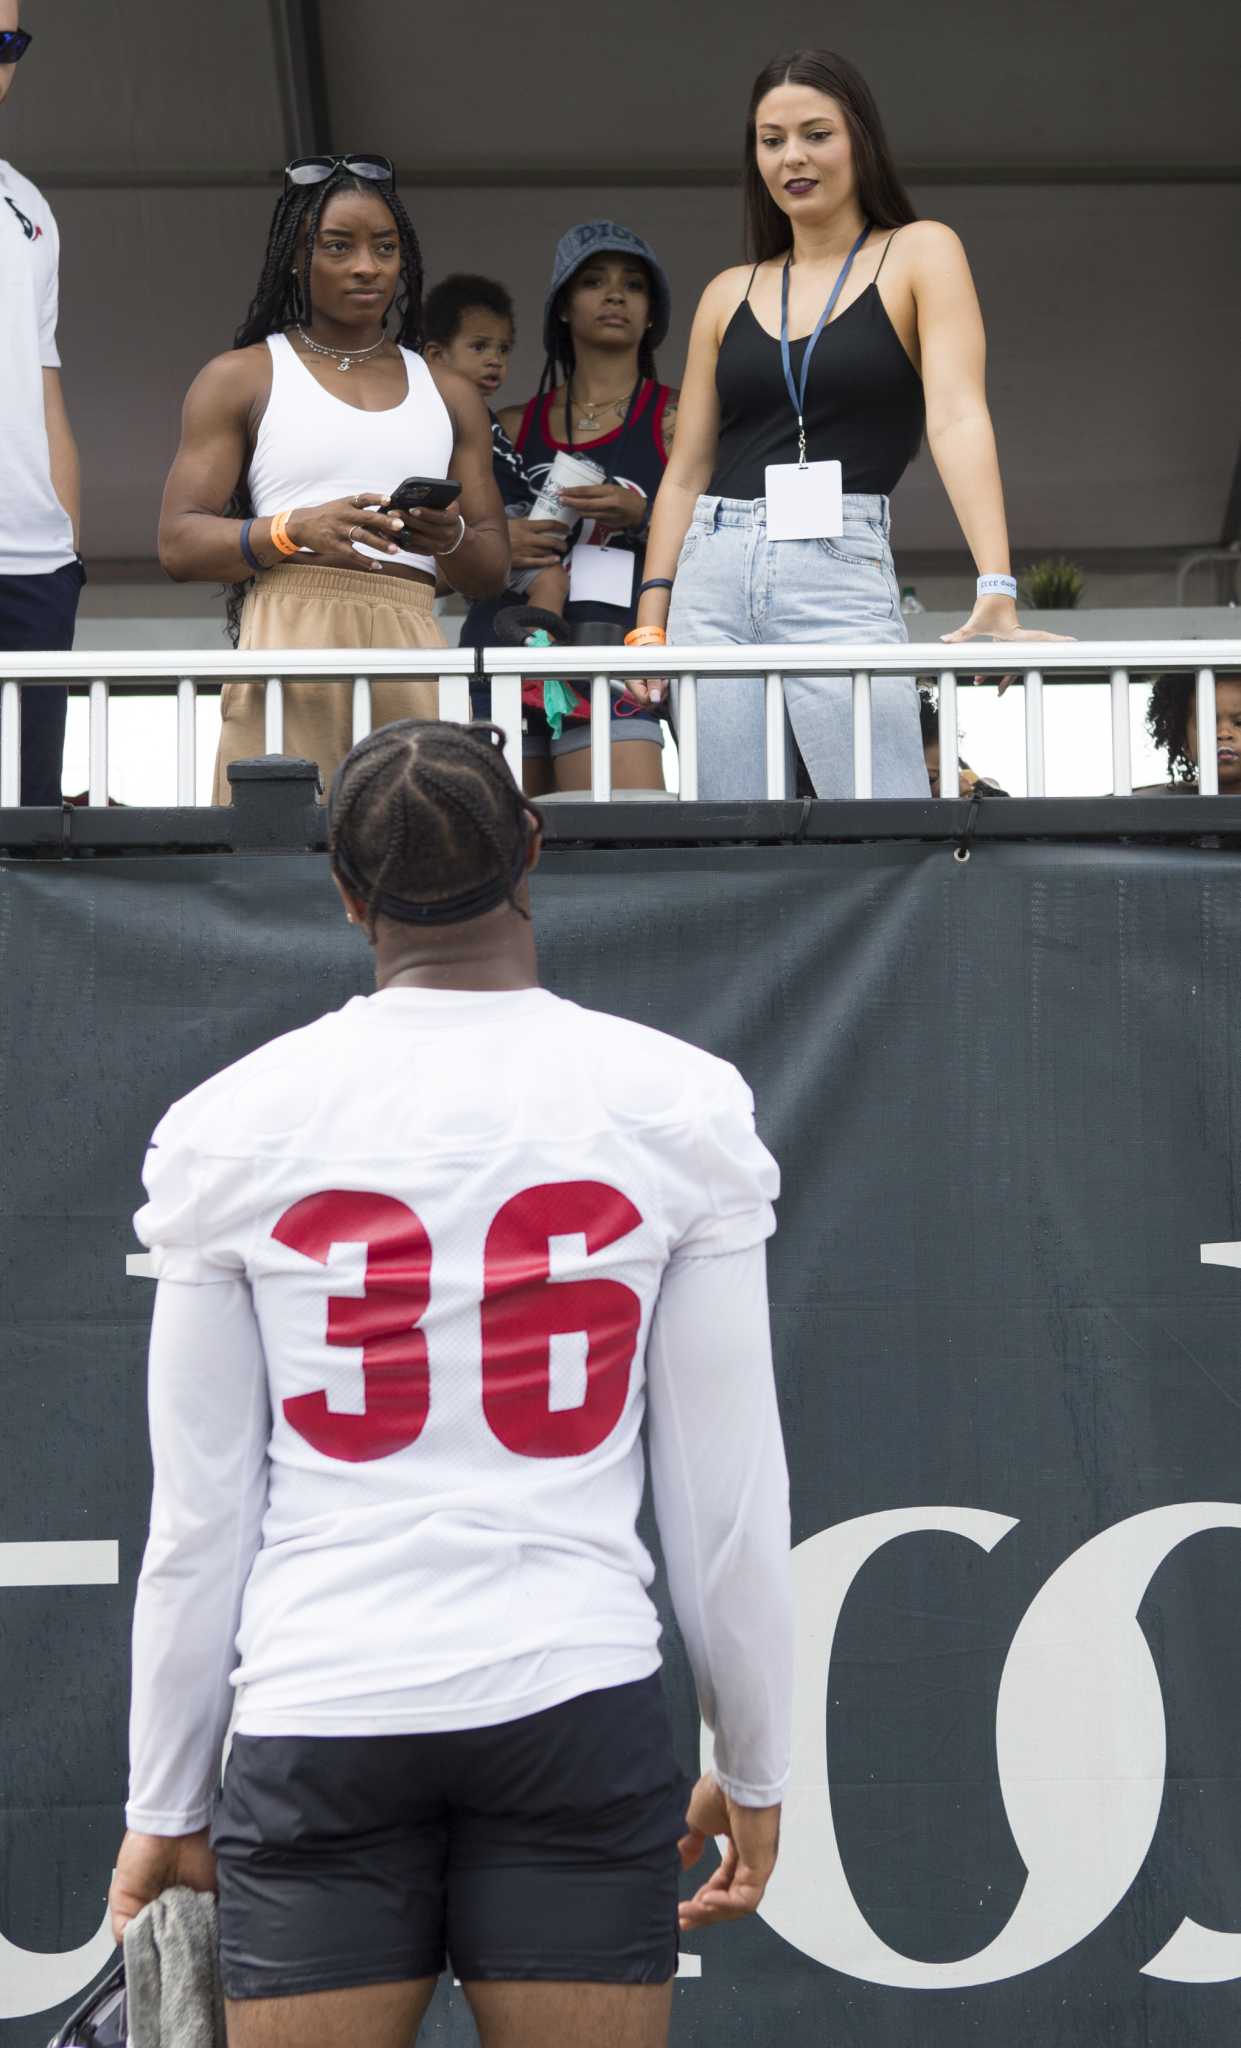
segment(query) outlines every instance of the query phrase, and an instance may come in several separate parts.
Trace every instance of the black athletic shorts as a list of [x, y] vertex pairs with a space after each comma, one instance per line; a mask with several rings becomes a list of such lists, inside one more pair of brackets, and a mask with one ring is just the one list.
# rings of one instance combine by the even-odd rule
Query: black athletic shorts
[[668, 1982], [677, 1969], [678, 1838], [683, 1832], [689, 1784], [675, 1763], [659, 1675], [594, 1692], [505, 1724], [453, 1733], [376, 1736], [235, 1737], [210, 1837], [218, 1860], [220, 1950], [224, 1991], [231, 2000], [281, 1996], [438, 1975], [448, 1960], [461, 1980], [542, 1980], [646, 1984]]

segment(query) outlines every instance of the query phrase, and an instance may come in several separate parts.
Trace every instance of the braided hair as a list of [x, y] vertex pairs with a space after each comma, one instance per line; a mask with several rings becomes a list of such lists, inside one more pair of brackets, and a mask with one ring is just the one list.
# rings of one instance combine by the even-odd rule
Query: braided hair
[[1147, 728], [1156, 745], [1166, 753], [1172, 783], [1197, 785], [1198, 765], [1190, 753], [1188, 743], [1188, 717], [1195, 687], [1195, 677], [1189, 673], [1165, 673], [1156, 680], [1148, 704], [1146, 718]]
[[[577, 272], [567, 280], [556, 298], [553, 310], [554, 343], [545, 360], [539, 386], [539, 396], [561, 384], [568, 385], [576, 370], [576, 355], [569, 321], [563, 317], [566, 302]], [[657, 364], [648, 331], [644, 333], [639, 345], [638, 363], [639, 377], [658, 382]], [[642, 268], [651, 282], [647, 265], [642, 262]]]
[[[422, 349], [423, 262], [416, 231], [393, 185], [358, 178], [339, 165], [328, 179], [315, 186], [295, 186], [281, 194], [272, 217], [262, 271], [248, 313], [235, 334], [233, 348], [249, 347], [297, 322], [305, 324], [313, 318], [310, 272], [323, 210], [329, 199], [343, 191], [380, 196], [392, 212], [401, 252], [398, 294], [388, 311], [396, 310], [396, 341], [413, 350]], [[238, 645], [241, 611], [249, 580], [227, 587], [226, 604], [229, 638]], [[244, 474], [225, 510], [225, 517], [250, 518], [253, 508]], [[297, 243], [304, 226], [306, 239], [299, 269], [297, 261]]]
[[528, 917], [515, 894], [528, 864], [531, 825], [541, 826], [541, 814], [516, 784], [503, 754], [504, 734], [493, 725], [404, 720], [382, 727], [356, 744], [339, 769], [332, 793], [329, 824], [329, 852], [334, 870], [351, 890], [360, 883], [367, 889], [366, 922], [372, 933], [383, 895], [425, 905], [496, 885], [498, 898]]

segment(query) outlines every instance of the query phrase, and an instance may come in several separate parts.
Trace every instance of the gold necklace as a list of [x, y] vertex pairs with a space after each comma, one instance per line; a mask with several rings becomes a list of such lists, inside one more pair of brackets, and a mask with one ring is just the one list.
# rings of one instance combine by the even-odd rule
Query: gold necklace
[[585, 411], [586, 417], [579, 419], [576, 424], [576, 431], [591, 431], [598, 427], [600, 417], [609, 412], [614, 412], [618, 419], [622, 418], [628, 405], [631, 392], [626, 392], [621, 398], [609, 401], [580, 401], [580, 408]]

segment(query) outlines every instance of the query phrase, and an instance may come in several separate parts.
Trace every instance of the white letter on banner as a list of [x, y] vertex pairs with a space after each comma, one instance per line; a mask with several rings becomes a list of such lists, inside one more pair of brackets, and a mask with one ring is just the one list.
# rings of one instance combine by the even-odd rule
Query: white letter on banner
[[1016, 1633], [1001, 1679], [997, 1712], [997, 1757], [1004, 1806], [1029, 1876], [1006, 1928], [974, 1956], [941, 1964], [912, 1959], [889, 1947], [864, 1918], [848, 1884], [834, 1828], [826, 1770], [824, 1699], [839, 1614], [856, 1575], [880, 1547], [902, 1535], [953, 1533], [989, 1552], [1016, 1523], [987, 1511], [945, 1507], [891, 1511], [858, 1518], [808, 1539], [793, 1552], [798, 1626], [792, 1774], [783, 1821], [781, 1856], [760, 1912], [782, 1937], [827, 1966], [869, 1982], [911, 1989], [961, 1989], [1015, 1976], [1048, 1962], [1084, 1940], [1116, 1906], [1142, 1867], [1157, 1823], [1163, 1792], [1166, 1732], [1158, 1675], [1136, 1615], [1154, 1571], [1191, 1534], [1219, 1527], [1241, 1527], [1241, 1507], [1230, 1503], [1192, 1503], [1151, 1510], [1093, 1538], [1061, 1566], [1035, 1598]]
[[[1185, 1983], [1207, 1983], [1231, 1981], [1241, 1975], [1241, 1933], [1207, 1929], [1187, 1916], [1169, 1941], [1145, 1967], [1143, 1973], [1159, 1979]], [[1205, 1243], [1200, 1248], [1201, 1263], [1241, 1269], [1241, 1241]]]
[[[0, 1934], [0, 2019], [12, 2019], [38, 2013], [74, 1997], [98, 1974], [115, 1950], [106, 1909], [103, 1922], [91, 1940], [71, 1952], [47, 1953], [25, 1950]], [[75, 1584], [117, 1584], [119, 1576], [117, 1543], [101, 1541], [0, 1543], [0, 1587], [24, 1587]]]

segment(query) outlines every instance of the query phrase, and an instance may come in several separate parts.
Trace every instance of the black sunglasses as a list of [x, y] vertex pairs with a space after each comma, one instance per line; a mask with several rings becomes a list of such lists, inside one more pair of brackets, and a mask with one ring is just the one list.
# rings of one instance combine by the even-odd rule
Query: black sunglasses
[[359, 178], [379, 183], [389, 183], [395, 188], [395, 174], [393, 164], [384, 156], [368, 154], [350, 154], [342, 156], [316, 156], [296, 158], [286, 165], [284, 173], [284, 188], [286, 193], [293, 187], [308, 187], [327, 182], [340, 167]]
[[19, 61], [31, 44], [32, 36], [29, 32], [17, 28], [17, 30], [0, 31], [0, 65], [14, 64]]

